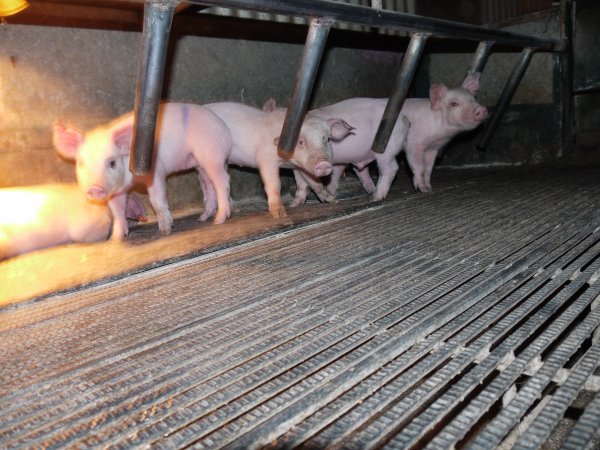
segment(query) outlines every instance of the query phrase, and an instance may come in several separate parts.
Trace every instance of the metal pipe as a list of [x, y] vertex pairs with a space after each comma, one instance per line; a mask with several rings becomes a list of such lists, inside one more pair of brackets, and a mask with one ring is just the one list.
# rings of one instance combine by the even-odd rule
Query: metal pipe
[[289, 106], [288, 107], [278, 145], [278, 153], [280, 157], [287, 159], [292, 158], [307, 108], [316, 75], [326, 42], [329, 31], [334, 21], [328, 18], [311, 19], [306, 42], [296, 77]]
[[137, 80], [134, 105], [134, 123], [130, 163], [130, 171], [135, 175], [143, 175], [148, 173], [151, 169], [153, 161], [154, 138], [163, 80], [169, 34], [175, 7], [178, 2], [171, 0], [147, 0], [144, 9], [144, 19], [141, 54], [138, 64]]
[[533, 54], [535, 50], [531, 48], [525, 48], [522, 52], [519, 60], [515, 66], [511, 75], [507, 81], [490, 119], [485, 126], [483, 133], [477, 148], [481, 150], [487, 147], [496, 130], [500, 120], [515, 92], [531, 60]]
[[492, 47], [495, 42], [489, 41], [483, 41], [479, 43], [479, 44], [474, 55], [473, 59], [468, 71], [468, 75], [477, 72], [482, 72], [486, 64]]
[[[340, 2], [324, 0], [185, 0], [189, 3], [210, 6], [219, 6], [265, 12], [275, 14], [309, 17], [328, 17], [336, 21], [345, 22], [374, 27], [396, 29], [413, 32], [418, 31], [440, 37], [481, 41], [493, 41], [499, 44], [510, 45], [523, 48], [528, 47], [546, 51], [563, 51], [565, 45], [561, 40], [524, 35], [503, 30], [486, 28], [485, 27], [387, 10], [383, 10]], [[141, 0], [131, 0], [140, 2]]]
[[377, 153], [383, 153], [387, 145], [405, 100], [417, 66], [423, 51], [428, 35], [420, 33], [414, 33], [411, 38], [409, 45], [403, 59], [400, 71], [397, 78], [391, 95], [386, 105], [384, 113], [372, 145], [372, 150]]

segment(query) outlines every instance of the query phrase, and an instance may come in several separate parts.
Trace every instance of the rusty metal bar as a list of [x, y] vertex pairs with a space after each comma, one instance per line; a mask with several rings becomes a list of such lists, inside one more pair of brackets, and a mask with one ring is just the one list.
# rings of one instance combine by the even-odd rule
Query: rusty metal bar
[[507, 81], [490, 119], [484, 129], [483, 134], [477, 147], [479, 149], [485, 149], [488, 145], [496, 130], [499, 123], [500, 119], [511, 100], [524, 74], [528, 67], [535, 50], [529, 47], [522, 50], [520, 59], [515, 66], [511, 75]]
[[417, 66], [423, 51], [427, 39], [429, 35], [421, 33], [415, 33], [412, 36], [408, 47], [403, 59], [400, 71], [395, 83], [392, 93], [388, 101], [371, 149], [378, 154], [384, 152], [405, 100]]
[[311, 20], [306, 42], [296, 77], [289, 106], [285, 118], [278, 146], [278, 155], [287, 160], [293, 156], [295, 146], [297, 142], [302, 123], [305, 115], [316, 75], [330, 29], [334, 21], [327, 18]]
[[175, 7], [178, 2], [171, 0], [148, 0], [145, 4], [141, 55], [138, 64], [138, 69], [134, 108], [134, 124], [130, 163], [130, 171], [136, 175], [144, 175], [151, 170], [153, 162], [153, 155], [154, 139], [163, 80], [169, 34]]

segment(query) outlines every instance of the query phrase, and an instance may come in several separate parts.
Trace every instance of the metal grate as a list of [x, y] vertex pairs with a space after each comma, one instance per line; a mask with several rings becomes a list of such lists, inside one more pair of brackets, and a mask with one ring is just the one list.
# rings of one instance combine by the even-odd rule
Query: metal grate
[[[306, 447], [383, 448], [538, 448], [552, 438], [568, 410], [579, 407], [563, 442], [569, 449], [595, 446], [600, 422], [597, 368], [599, 363], [600, 217], [597, 206], [600, 190], [594, 171], [548, 171], [486, 174], [467, 181], [452, 181], [428, 196], [396, 192], [390, 200], [358, 212], [93, 288], [0, 311], [0, 448], [43, 446], [197, 448]], [[575, 400], [587, 395], [591, 401], [578, 407]]]

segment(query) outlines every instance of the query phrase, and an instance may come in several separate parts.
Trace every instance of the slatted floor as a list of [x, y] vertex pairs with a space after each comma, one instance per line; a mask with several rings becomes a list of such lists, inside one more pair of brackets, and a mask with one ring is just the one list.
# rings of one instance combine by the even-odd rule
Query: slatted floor
[[0, 448], [131, 447], [174, 448], [430, 448], [598, 448], [600, 429], [600, 307], [600, 176], [594, 170], [500, 171], [472, 177], [425, 195], [396, 193], [390, 200], [343, 216], [294, 229], [86, 289], [0, 309]]

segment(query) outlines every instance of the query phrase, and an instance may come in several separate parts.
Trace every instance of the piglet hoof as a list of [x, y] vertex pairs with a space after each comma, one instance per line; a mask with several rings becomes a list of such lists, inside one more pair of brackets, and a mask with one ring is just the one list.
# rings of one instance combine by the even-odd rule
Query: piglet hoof
[[213, 224], [218, 225], [225, 223], [225, 222], [230, 216], [230, 212], [217, 212], [217, 213], [213, 222]]
[[413, 185], [416, 192], [427, 193], [431, 191], [431, 187], [427, 185], [424, 183], [414, 183], [414, 185]]
[[114, 242], [120, 242], [126, 239], [128, 235], [127, 234], [117, 233], [113, 233], [110, 238], [111, 241]]
[[281, 204], [277, 206], [270, 206], [269, 210], [271, 215], [274, 219], [278, 219], [287, 216], [287, 213], [284, 207]]
[[206, 222], [209, 218], [211, 215], [210, 211], [206, 211], [206, 210], [198, 217], [197, 222]]
[[295, 198], [291, 201], [293, 202], [290, 202], [289, 207], [294, 208], [299, 206], [303, 204], [304, 202], [304, 200], [299, 198]]
[[160, 235], [165, 236], [172, 234], [173, 226], [163, 229], [160, 229], [159, 227]]

